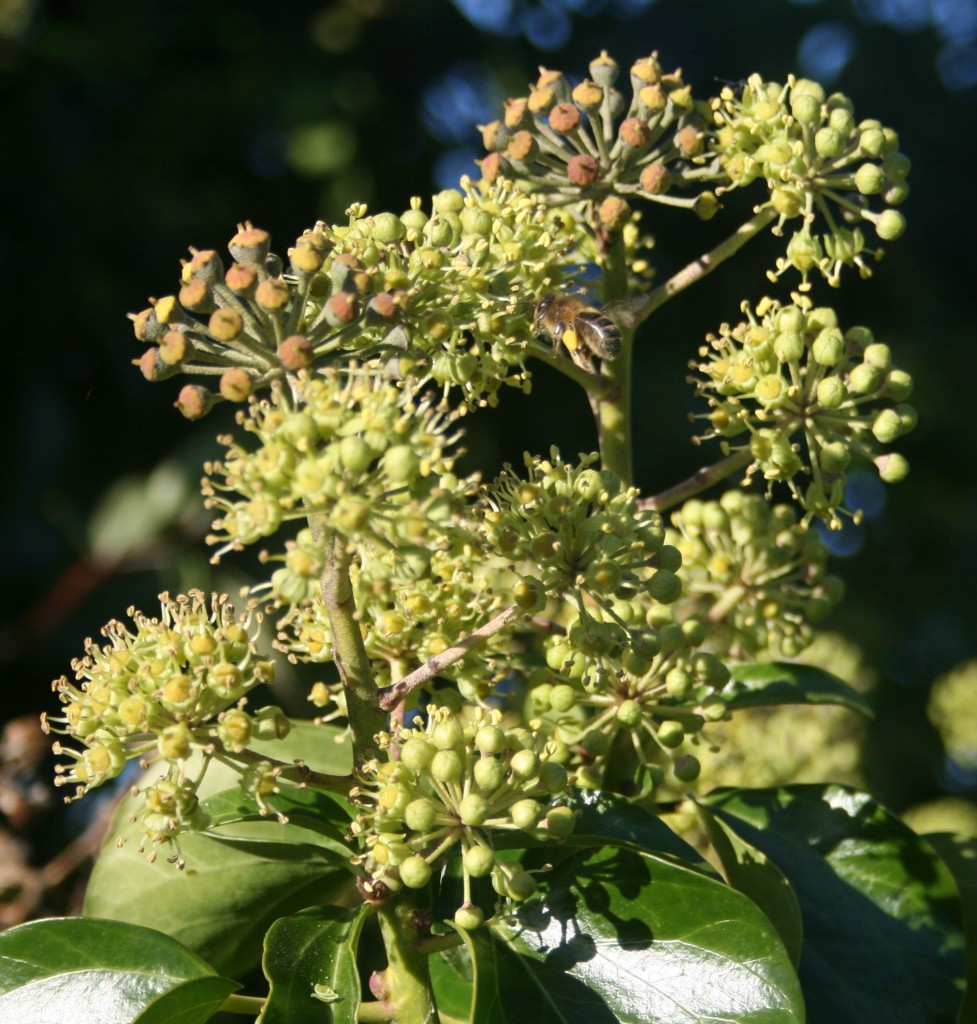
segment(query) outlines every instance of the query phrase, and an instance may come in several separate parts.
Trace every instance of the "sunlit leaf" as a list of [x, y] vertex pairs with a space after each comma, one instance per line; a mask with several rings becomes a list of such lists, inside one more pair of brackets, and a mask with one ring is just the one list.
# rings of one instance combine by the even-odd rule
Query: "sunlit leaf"
[[717, 694], [731, 710], [791, 704], [830, 704], [841, 705], [867, 716], [872, 717], [872, 708], [858, 692], [840, 679], [817, 667], [790, 663], [753, 663], [730, 666], [731, 679]]
[[783, 944], [767, 917], [746, 897], [712, 878], [674, 863], [618, 849], [586, 850], [554, 870], [542, 899], [523, 906], [517, 919], [521, 929], [486, 935], [477, 930], [471, 939], [475, 972], [475, 1021], [515, 1020], [641, 1024], [798, 1024], [805, 1018], [799, 984]]
[[31, 922], [0, 934], [0, 1024], [137, 1024], [203, 1024], [238, 986], [235, 981], [218, 976], [209, 965], [173, 939], [154, 930], [124, 923], [86, 918], [63, 918]]
[[804, 941], [799, 971], [812, 1023], [849, 1024], [884, 1021], [888, 1024], [933, 1024], [953, 1020], [963, 992], [964, 945], [957, 888], [949, 871], [929, 845], [869, 796], [840, 786], [801, 785], [761, 790], [716, 790], [705, 799], [715, 814], [746, 841], [761, 850], [785, 874], [797, 896], [803, 920]]
[[271, 986], [269, 996], [257, 1024], [355, 1024], [360, 1000], [360, 983], [356, 965], [356, 946], [365, 911], [363, 906], [358, 911], [332, 906], [318, 906], [275, 921], [265, 936], [263, 968]]

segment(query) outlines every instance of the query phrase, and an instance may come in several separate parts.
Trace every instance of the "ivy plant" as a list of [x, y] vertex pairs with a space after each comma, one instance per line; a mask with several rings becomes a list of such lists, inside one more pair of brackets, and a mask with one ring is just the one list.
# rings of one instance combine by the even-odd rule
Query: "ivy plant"
[[[910, 377], [868, 327], [845, 323], [814, 295], [871, 272], [883, 244], [901, 235], [909, 166], [895, 132], [809, 80], [767, 81], [756, 75], [705, 100], [653, 53], [624, 72], [603, 52], [580, 81], [548, 69], [483, 132], [481, 176], [393, 214], [351, 205], [345, 224], [314, 223], [279, 257], [263, 229], [239, 224], [226, 261], [214, 250], [190, 250], [175, 290], [132, 318], [146, 380], [188, 376], [175, 404], [191, 420], [226, 402], [238, 405], [235, 427], [203, 470], [215, 562], [252, 547], [267, 571], [241, 598], [190, 591], [108, 624], [55, 686], [61, 705], [44, 723], [57, 737], [58, 781], [75, 800], [139, 765], [92, 875], [83, 918], [35, 921], [0, 935], [0, 1024], [42, 1020], [195, 1024], [229, 1012], [266, 1024], [332, 1022], [766, 1024], [964, 1021], [976, 998], [959, 892], [973, 893], [975, 849], [946, 836], [935, 849], [866, 794], [836, 784], [711, 789], [698, 784], [701, 752], [719, 742], [714, 728], [746, 709], [796, 702], [870, 711], [862, 695], [803, 656], [842, 592], [821, 536], [860, 516], [845, 488], [850, 471], [871, 468], [889, 485], [906, 477], [907, 461], [893, 447], [915, 424]], [[706, 461], [685, 481], [634, 480], [632, 458], [656, 443], [632, 432], [633, 354], [654, 314], [769, 229], [784, 242], [782, 254], [738, 310], [718, 311], [716, 332], [690, 346], [693, 419]], [[559, 375], [586, 394], [595, 422], [595, 451], [530, 453], [492, 479], [458, 469], [466, 414], [532, 388], [534, 373]], [[658, 281], [649, 233], [664, 206], [696, 223], [730, 217], [723, 197], [750, 188], [757, 204], [718, 243], [666, 280]], [[274, 705], [275, 675], [290, 662], [310, 678], [307, 722]]]

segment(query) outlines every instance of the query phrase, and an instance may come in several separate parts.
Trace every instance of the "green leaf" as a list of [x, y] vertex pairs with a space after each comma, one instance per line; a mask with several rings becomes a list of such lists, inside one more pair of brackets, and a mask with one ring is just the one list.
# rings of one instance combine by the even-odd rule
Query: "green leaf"
[[469, 1019], [473, 991], [472, 967], [468, 950], [463, 946], [457, 946], [432, 955], [428, 963], [437, 1006], [440, 1013], [461, 1020]]
[[585, 850], [552, 872], [544, 898], [522, 907], [517, 917], [521, 931], [499, 931], [490, 939], [476, 931], [471, 942], [475, 976], [475, 1021], [485, 1021], [519, 1020], [571, 1022], [645, 1024], [798, 1024], [805, 1019], [799, 983], [779, 936], [764, 914], [744, 896], [714, 879], [671, 862], [618, 849]]
[[[129, 819], [142, 807], [141, 798], [124, 800], [117, 810], [90, 879], [84, 906], [84, 914], [150, 926], [171, 935], [224, 972], [238, 977], [259, 963], [265, 931], [275, 919], [315, 904], [359, 905], [348, 863], [349, 849], [339, 836], [338, 821], [344, 813], [339, 797], [282, 785], [278, 807], [294, 811], [302, 823], [279, 824], [274, 816], [262, 818], [243, 791], [233, 788], [237, 774], [220, 764], [210, 765], [201, 790], [202, 802], [220, 826], [220, 834], [187, 834], [178, 840], [187, 867], [181, 872], [161, 856], [152, 864], [138, 851], [143, 829]], [[285, 740], [263, 745], [271, 755], [287, 759], [301, 757], [316, 771], [339, 772], [350, 754], [337, 742], [338, 729], [299, 721]], [[187, 766], [188, 775], [201, 769], [196, 758]], [[316, 826], [313, 812], [329, 816]], [[159, 774], [158, 768], [149, 773], [150, 780]]]
[[803, 928], [800, 908], [795, 893], [783, 873], [762, 852], [739, 836], [727, 825], [701, 805], [698, 809], [713, 847], [721, 862], [726, 880], [731, 886], [751, 899], [766, 915], [776, 928], [795, 967], [799, 964], [803, 938]]
[[934, 1024], [953, 1021], [962, 992], [964, 971], [964, 940], [960, 924], [960, 902], [952, 876], [927, 843], [870, 797], [840, 786], [799, 785], [765, 790], [716, 790], [704, 800], [718, 817], [745, 840], [762, 851], [786, 875], [797, 896], [803, 918], [804, 942], [799, 971], [812, 1023], [851, 1024], [885, 1020], [886, 1024]]
[[[351, 821], [355, 814], [349, 804], [340, 797], [317, 790], [283, 786], [268, 802], [275, 812], [286, 816], [290, 824], [306, 829], [330, 841], [338, 851], [345, 852], [348, 848], [347, 836]], [[278, 820], [262, 812], [257, 803], [238, 786], [215, 794], [201, 802], [201, 810], [209, 816], [209, 830], [221, 830], [226, 826], [249, 822], [269, 823]]]
[[977, 1019], [977, 836], [947, 833], [925, 834], [925, 840], [935, 850], [954, 877], [960, 893], [963, 913], [963, 925], [967, 943], [966, 968], [966, 994], [958, 1015], [959, 1024], [967, 1024]]
[[360, 995], [360, 981], [356, 966], [356, 946], [365, 913], [365, 905], [356, 911], [334, 906], [310, 907], [296, 915], [278, 919], [270, 928], [265, 938], [262, 966], [270, 984], [270, 994], [257, 1024], [356, 1024]]
[[626, 798], [593, 790], [574, 789], [561, 801], [577, 813], [574, 831], [567, 839], [556, 842], [550, 838], [537, 840], [519, 831], [494, 838], [496, 849], [540, 849], [546, 853], [589, 847], [613, 846], [656, 855], [697, 869], [717, 878], [716, 872], [695, 849], [667, 826], [658, 815]]
[[[320, 845], [194, 835], [183, 837], [180, 844], [188, 866], [182, 871], [160, 859], [153, 864], [137, 852], [138, 835], [132, 835], [125, 847], [106, 846], [97, 860], [86, 895], [84, 914], [154, 927], [177, 939], [215, 965], [216, 969], [239, 976], [259, 962], [264, 933], [274, 919], [313, 904], [330, 903], [354, 905], [360, 901], [345, 859]], [[282, 834], [296, 826], [267, 823], [264, 827]]]
[[840, 679], [817, 667], [790, 663], [752, 663], [731, 666], [731, 680], [717, 694], [731, 710], [789, 704], [834, 704], [844, 706], [871, 718], [873, 713], [870, 705], [859, 693]]
[[218, 976], [207, 963], [166, 935], [153, 930], [119, 922], [81, 918], [40, 920], [16, 927], [0, 935], [0, 1024], [35, 1024], [39, 1022], [69, 1021], [75, 1024], [195, 1024], [208, 1020], [237, 986], [233, 980]]

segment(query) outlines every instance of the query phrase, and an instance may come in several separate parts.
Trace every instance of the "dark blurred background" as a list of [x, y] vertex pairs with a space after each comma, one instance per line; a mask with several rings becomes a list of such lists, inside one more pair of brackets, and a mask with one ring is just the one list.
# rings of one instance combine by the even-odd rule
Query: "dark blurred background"
[[[196, 480], [226, 416], [189, 425], [171, 407], [178, 384], [147, 385], [130, 362], [141, 353], [124, 314], [144, 308], [147, 296], [173, 293], [187, 245], [221, 249], [245, 218], [271, 231], [278, 252], [317, 219], [338, 220], [353, 200], [400, 213], [411, 198], [455, 184], [480, 153], [475, 125], [496, 117], [506, 96], [523, 94], [541, 64], [582, 78], [589, 60], [606, 47], [623, 67], [657, 49], [667, 70], [679, 66], [702, 98], [754, 71], [781, 82], [791, 70], [849, 94], [857, 114], [895, 127], [913, 164], [908, 229], [866, 283], [849, 274], [840, 293], [816, 284], [815, 299], [838, 307], [843, 325], [866, 323], [915, 377], [920, 426], [901, 446], [913, 466], [906, 484], [882, 492], [864, 480], [874, 517], [836, 540], [850, 596], [829, 625], [858, 643], [880, 679], [863, 770], [873, 791], [897, 810], [948, 792], [977, 797], [977, 773], [948, 759], [924, 712], [932, 680], [977, 653], [974, 398], [977, 375], [974, 296], [977, 0], [755, 0], [748, 4], [679, 0], [295, 0], [279, 4], [193, 0], [0, 0], [0, 264], [8, 433], [2, 445], [0, 666], [3, 721], [55, 707], [49, 686], [103, 623], [133, 604], [150, 611], [160, 590], [234, 585], [233, 565], [216, 581], [206, 560]], [[693, 472], [703, 451], [691, 446], [685, 366], [705, 333], [772, 288], [763, 278], [777, 245], [766, 238], [656, 316], [638, 354], [639, 484], [650, 493]], [[487, 476], [526, 448], [545, 451], [555, 440], [568, 454], [595, 447], [582, 400], [539, 371], [533, 395], [504, 394], [500, 409], [469, 418], [468, 448]], [[722, 216], [703, 230], [684, 213], [654, 210], [644, 222], [656, 237], [658, 271], [664, 278], [721, 237]], [[44, 860], [81, 824], [0, 801], [0, 812], [34, 842], [28, 858]], [[24, 761], [0, 779], [0, 787], [29, 787], [28, 758], [8, 734], [3, 754]]]

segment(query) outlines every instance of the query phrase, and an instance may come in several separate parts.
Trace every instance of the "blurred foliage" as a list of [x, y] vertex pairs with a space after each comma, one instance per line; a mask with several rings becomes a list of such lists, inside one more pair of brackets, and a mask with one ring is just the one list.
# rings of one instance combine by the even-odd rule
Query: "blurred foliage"
[[[147, 292], [171, 288], [187, 245], [220, 248], [247, 217], [279, 237], [294, 237], [319, 217], [336, 221], [354, 199], [397, 212], [470, 170], [479, 145], [475, 123], [495, 116], [505, 95], [522, 93], [540, 62], [577, 75], [603, 46], [624, 66], [655, 48], [705, 95], [756, 70], [773, 80], [799, 70], [851, 95], [858, 114], [894, 125], [914, 163], [907, 235], [869, 281], [814, 296], [835, 305], [843, 322], [868, 324], [914, 377], [921, 424], [905, 445], [913, 473], [876, 517], [842, 540], [853, 557], [836, 562], [850, 593], [830, 626], [853, 641], [880, 676], [872, 694], [878, 715], [859, 740], [860, 773], [874, 793], [898, 810], [952, 792], [975, 799], [977, 778], [946, 772], [940, 740], [925, 713], [931, 681], [974, 654], [977, 448], [972, 438], [974, 227], [974, 3], [885, 3], [880, 0], [759, 0], [748, 5], [629, 0], [532, 3], [513, 0], [297, 0], [279, 5], [162, 0], [0, 0], [0, 181], [0, 272], [3, 282], [9, 432], [2, 447], [2, 558], [4, 580], [0, 659], [6, 717], [51, 707], [49, 685], [94, 626], [165, 589], [237, 585], [212, 578], [198, 542], [203, 528], [192, 486], [205, 455], [214, 452], [214, 422], [194, 427], [173, 412], [168, 387], [150, 388], [130, 364], [140, 353], [123, 313], [144, 307]], [[649, 492], [687, 476], [703, 453], [690, 445], [684, 368], [706, 332], [735, 317], [742, 298], [759, 299], [772, 251], [760, 240], [696, 291], [667, 305], [638, 349], [638, 431], [650, 440], [639, 453], [638, 480]], [[498, 465], [559, 436], [565, 451], [590, 450], [589, 420], [540, 372], [532, 396], [507, 395], [501, 409], [469, 418], [467, 446], [482, 465]], [[645, 224], [655, 234], [660, 276], [671, 274], [694, 256], [685, 219], [663, 213]], [[64, 834], [41, 817], [49, 856]], [[707, 225], [694, 245], [711, 244]]]

